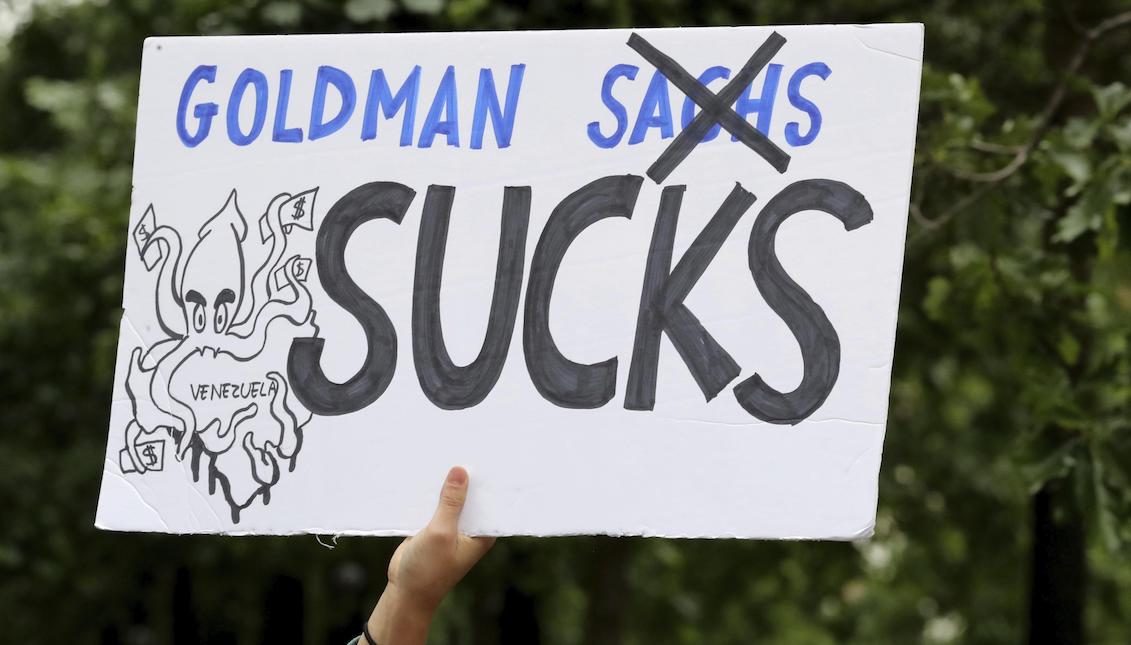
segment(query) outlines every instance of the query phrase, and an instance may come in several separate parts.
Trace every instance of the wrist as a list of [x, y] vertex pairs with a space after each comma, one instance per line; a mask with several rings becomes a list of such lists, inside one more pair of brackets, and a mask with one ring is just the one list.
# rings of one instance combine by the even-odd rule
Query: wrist
[[435, 611], [435, 606], [407, 594], [390, 582], [386, 587], [368, 621], [368, 626], [370, 633], [379, 645], [420, 645], [425, 643], [429, 626]]

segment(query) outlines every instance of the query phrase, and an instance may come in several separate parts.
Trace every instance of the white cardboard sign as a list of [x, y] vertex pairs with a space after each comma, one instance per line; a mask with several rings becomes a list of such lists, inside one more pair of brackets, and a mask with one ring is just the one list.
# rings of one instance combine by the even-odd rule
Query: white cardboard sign
[[887, 408], [921, 72], [922, 25], [880, 25], [326, 36], [151, 38], [144, 49], [122, 321], [105, 469], [96, 523], [106, 529], [182, 533], [413, 533], [429, 519], [444, 472], [459, 463], [472, 473], [472, 492], [461, 526], [474, 534], [583, 534], [850, 539], [871, 534]]

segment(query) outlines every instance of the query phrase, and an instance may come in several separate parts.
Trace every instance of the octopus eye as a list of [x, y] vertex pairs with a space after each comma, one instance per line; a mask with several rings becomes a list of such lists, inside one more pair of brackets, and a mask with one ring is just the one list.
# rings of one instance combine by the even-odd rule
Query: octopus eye
[[216, 305], [216, 309], [214, 323], [216, 333], [225, 333], [229, 320], [229, 312], [227, 303], [221, 302]]
[[200, 333], [204, 331], [206, 326], [206, 315], [204, 306], [198, 303], [194, 306], [192, 316], [193, 327], [196, 332]]

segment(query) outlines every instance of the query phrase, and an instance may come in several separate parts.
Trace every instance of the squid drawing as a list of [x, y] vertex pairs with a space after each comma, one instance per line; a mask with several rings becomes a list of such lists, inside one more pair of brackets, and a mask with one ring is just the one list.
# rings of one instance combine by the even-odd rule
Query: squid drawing
[[132, 350], [125, 385], [132, 407], [132, 417], [125, 430], [122, 469], [143, 474], [154, 467], [151, 445], [155, 437], [171, 438], [175, 459], [190, 466], [194, 482], [199, 482], [202, 465], [206, 465], [209, 495], [219, 489], [230, 507], [233, 524], [258, 497], [267, 505], [284, 469], [292, 472], [303, 443], [303, 428], [312, 416], [293, 395], [284, 376], [287, 348], [293, 338], [318, 336], [310, 292], [306, 285], [311, 259], [288, 253], [288, 238], [300, 231], [312, 231], [315, 189], [296, 194], [283, 193], [273, 198], [258, 221], [258, 244], [253, 238], [233, 190], [220, 210], [200, 227], [186, 256], [180, 233], [171, 226], [158, 224], [151, 204], [133, 231], [133, 240], [147, 272], [156, 275], [154, 307], [163, 340]]

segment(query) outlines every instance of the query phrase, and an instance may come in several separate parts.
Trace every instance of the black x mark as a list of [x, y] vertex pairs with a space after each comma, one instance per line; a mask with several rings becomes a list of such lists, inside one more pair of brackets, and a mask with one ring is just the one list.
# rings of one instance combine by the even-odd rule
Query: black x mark
[[766, 160], [780, 173], [785, 173], [791, 157], [729, 107], [738, 99], [739, 95], [754, 79], [787, 41], [775, 31], [756, 51], [741, 69], [717, 95], [713, 93], [673, 59], [657, 49], [636, 33], [631, 34], [627, 44], [655, 67], [682, 92], [700, 107], [701, 111], [673, 141], [646, 172], [659, 185], [674, 169], [702, 140], [707, 133], [716, 123]]

